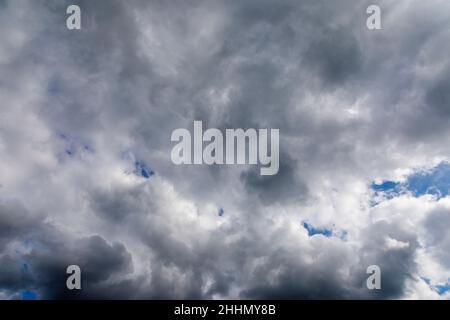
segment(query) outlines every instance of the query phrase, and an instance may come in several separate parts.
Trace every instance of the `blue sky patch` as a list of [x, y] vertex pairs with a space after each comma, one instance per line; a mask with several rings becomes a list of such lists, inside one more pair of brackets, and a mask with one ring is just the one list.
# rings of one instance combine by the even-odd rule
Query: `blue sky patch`
[[372, 190], [380, 192], [386, 192], [398, 190], [400, 183], [398, 183], [391, 181], [384, 181], [384, 182], [380, 184], [372, 183], [371, 187], [372, 189]]
[[37, 295], [33, 291], [27, 290], [22, 292], [22, 300], [37, 300]]
[[326, 237], [331, 237], [333, 233], [332, 230], [326, 228], [322, 228], [314, 227], [310, 224], [306, 222], [303, 222], [302, 225], [308, 232], [308, 235], [311, 237], [315, 235], [322, 235]]
[[442, 295], [448, 292], [449, 290], [450, 292], [450, 282], [449, 282], [444, 285], [437, 285], [435, 286], [435, 290], [441, 295]]
[[146, 165], [145, 163], [138, 161], [136, 161], [135, 164], [135, 168], [134, 173], [137, 175], [147, 179], [154, 175], [155, 174], [153, 170]]
[[443, 295], [449, 291], [450, 291], [450, 279], [447, 280], [449, 281], [445, 284], [441, 285], [434, 285], [432, 284], [430, 279], [424, 277], [420, 277], [428, 284], [429, 287], [435, 291], [440, 295]]
[[420, 170], [408, 176], [404, 182], [384, 181], [380, 184], [372, 183], [370, 188], [374, 191], [374, 199], [372, 199], [372, 204], [376, 205], [380, 202], [378, 198], [391, 199], [406, 193], [410, 193], [415, 197], [419, 197], [427, 194], [436, 196], [438, 199], [449, 195], [450, 183], [450, 163], [446, 162], [442, 162], [437, 166], [429, 170]]
[[426, 194], [430, 194], [438, 196], [439, 198], [444, 197], [449, 195], [450, 183], [450, 164], [447, 162], [443, 162], [436, 167], [431, 170], [423, 171], [418, 172], [408, 177], [406, 184], [407, 188], [413, 195], [418, 197]]

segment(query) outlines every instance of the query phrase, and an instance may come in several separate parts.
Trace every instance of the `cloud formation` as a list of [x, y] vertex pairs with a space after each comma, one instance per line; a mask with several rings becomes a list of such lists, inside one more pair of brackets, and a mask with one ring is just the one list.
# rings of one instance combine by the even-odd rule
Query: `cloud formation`
[[[374, 199], [373, 185], [389, 181], [404, 182], [421, 170], [433, 168], [449, 158], [449, 74], [450, 3], [446, 1], [381, 1], [383, 30], [370, 31], [366, 27], [366, 8], [373, 2], [351, 0], [251, 1], [54, 1], [0, 0], [0, 123], [0, 298], [15, 299], [30, 290], [40, 299], [119, 298], [448, 298], [450, 271], [448, 226], [450, 207], [448, 192], [441, 196], [406, 192]], [[211, 128], [280, 128], [280, 170], [276, 176], [261, 177], [256, 166], [176, 166], [170, 161], [171, 133], [175, 128], [190, 128], [196, 119]], [[83, 289], [78, 292], [65, 290], [66, 267], [72, 263], [82, 267]], [[67, 5], [78, 4], [82, 11], [82, 30], [72, 31], [65, 27]], [[379, 265], [382, 272], [382, 290], [367, 290], [367, 266]], [[311, 234], [303, 225], [331, 232], [327, 234]], [[450, 181], [440, 179], [439, 188], [450, 187]]]

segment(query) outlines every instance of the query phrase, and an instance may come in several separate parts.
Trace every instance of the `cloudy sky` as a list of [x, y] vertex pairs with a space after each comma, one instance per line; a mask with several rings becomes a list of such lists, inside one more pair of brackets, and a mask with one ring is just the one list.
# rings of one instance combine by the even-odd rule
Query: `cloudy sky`
[[[450, 152], [450, 2], [446, 0], [359, 1], [353, 0], [138, 1], [98, 0], [94, 1], [0, 0], [0, 299], [109, 298], [140, 299], [165, 298], [219, 299], [223, 298], [450, 299]], [[177, 128], [192, 128], [194, 119], [211, 128], [280, 128], [280, 171], [275, 176], [260, 176], [258, 166], [176, 166], [170, 161], [172, 131]], [[82, 291], [66, 290], [66, 266], [76, 264], [82, 269]], [[82, 30], [66, 29], [66, 7], [72, 3], [81, 6]], [[382, 7], [382, 30], [368, 30], [366, 9], [372, 3]], [[366, 289], [366, 268], [372, 264], [381, 267], [381, 290]]]

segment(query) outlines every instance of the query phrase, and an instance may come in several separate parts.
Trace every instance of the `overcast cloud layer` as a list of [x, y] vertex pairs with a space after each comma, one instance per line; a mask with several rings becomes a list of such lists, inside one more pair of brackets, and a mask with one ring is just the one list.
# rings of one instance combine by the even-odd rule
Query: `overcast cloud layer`
[[[371, 31], [366, 28], [366, 7], [374, 1], [341, 0], [149, 1], [62, 1], [0, 0], [0, 299], [20, 299], [24, 292], [32, 292], [38, 299], [117, 298], [133, 299], [154, 298], [449, 298], [450, 267], [450, 197], [406, 192], [375, 197], [371, 184], [386, 181], [403, 181], [415, 171], [433, 168], [450, 157], [450, 2], [446, 0], [376, 1], [382, 10], [382, 30]], [[191, 128], [195, 119], [210, 128], [280, 128], [280, 172], [274, 176], [260, 176], [256, 166], [175, 166], [170, 159], [172, 131], [176, 128]], [[81, 266], [83, 283], [82, 291], [66, 290], [66, 266], [73, 264]], [[72, 32], [66, 28], [66, 7], [77, 3], [82, 9], [82, 30]], [[366, 267], [379, 264], [382, 274], [382, 290], [366, 289]]]

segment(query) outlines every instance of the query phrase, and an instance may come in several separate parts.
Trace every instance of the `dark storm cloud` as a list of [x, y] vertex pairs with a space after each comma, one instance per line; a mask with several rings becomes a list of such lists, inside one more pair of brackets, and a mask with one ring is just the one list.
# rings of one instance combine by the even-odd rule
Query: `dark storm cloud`
[[[88, 238], [76, 239], [76, 247], [67, 246], [56, 243], [45, 243], [45, 250], [32, 250], [31, 253], [24, 255], [24, 259], [29, 262], [35, 280], [35, 284], [38, 290], [42, 290], [43, 297], [52, 299], [82, 297], [86, 298], [93, 297], [91, 292], [95, 292], [98, 286], [102, 286], [107, 292], [108, 285], [103, 284], [113, 276], [119, 274], [125, 274], [131, 271], [131, 257], [122, 244], [116, 243], [110, 245], [102, 238], [98, 236], [92, 236]], [[79, 266], [82, 271], [83, 281], [82, 286], [84, 288], [81, 292], [73, 291], [68, 291], [65, 282], [67, 278], [66, 270], [67, 266], [73, 264]]]
[[20, 269], [19, 263], [16, 258], [9, 255], [2, 255], [0, 258], [0, 262], [2, 266], [2, 271], [0, 275], [0, 288], [4, 289], [9, 290], [14, 293], [29, 287], [33, 283], [33, 279], [31, 275], [25, 274], [21, 268]]
[[[11, 251], [6, 247], [1, 248], [0, 257], [2, 267], [0, 275], [0, 288], [12, 293], [33, 289], [39, 298], [50, 299], [92, 297], [92, 292], [96, 292], [96, 288], [101, 285], [106, 291], [108, 286], [105, 282], [115, 275], [132, 271], [131, 258], [123, 244], [117, 243], [109, 244], [102, 237], [98, 236], [70, 239], [54, 227], [34, 217], [19, 203], [2, 204], [0, 212], [0, 229], [6, 231], [1, 233], [2, 238], [7, 238], [8, 244], [21, 243], [24, 247], [23, 251]], [[66, 283], [67, 276], [66, 270], [69, 265], [79, 265], [83, 273], [83, 284], [84, 290], [80, 292], [67, 290]]]

